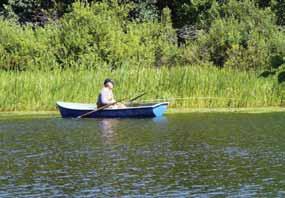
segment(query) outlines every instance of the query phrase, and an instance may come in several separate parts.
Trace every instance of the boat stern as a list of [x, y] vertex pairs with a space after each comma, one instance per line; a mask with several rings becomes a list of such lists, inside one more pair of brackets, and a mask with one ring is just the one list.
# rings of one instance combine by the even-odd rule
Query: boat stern
[[158, 117], [163, 116], [163, 115], [167, 110], [167, 108], [169, 104], [168, 102], [164, 102], [166, 103], [161, 103], [154, 107], [153, 110], [153, 114], [156, 116], [154, 117]]

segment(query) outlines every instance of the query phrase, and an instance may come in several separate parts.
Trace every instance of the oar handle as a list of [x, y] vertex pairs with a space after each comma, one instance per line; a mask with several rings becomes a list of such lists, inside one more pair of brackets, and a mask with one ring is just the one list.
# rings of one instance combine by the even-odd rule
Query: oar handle
[[145, 95], [146, 95], [146, 92], [143, 93], [139, 95], [134, 98], [130, 99], [129, 102], [132, 102]]

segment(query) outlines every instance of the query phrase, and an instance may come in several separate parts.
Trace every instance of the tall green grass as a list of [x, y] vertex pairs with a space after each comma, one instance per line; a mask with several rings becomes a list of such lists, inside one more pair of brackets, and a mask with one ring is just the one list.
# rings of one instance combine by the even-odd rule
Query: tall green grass
[[117, 99], [135, 96], [143, 91], [149, 92], [142, 100], [160, 100], [170, 101], [172, 108], [193, 108], [244, 107], [257, 107], [278, 106], [282, 105], [282, 90], [274, 78], [270, 79], [261, 79], [257, 78], [257, 74], [253, 72], [238, 72], [234, 70], [219, 69], [206, 67], [199, 67], [189, 66], [187, 67], [180, 67], [153, 69], [153, 68], [129, 69], [119, 69], [112, 72], [105, 70], [72, 70], [38, 71], [16, 72], [9, 71], [0, 73], [0, 111], [56, 110], [55, 105], [56, 101], [64, 101], [88, 103], [95, 103], [97, 98], [98, 93], [102, 86], [103, 80], [107, 77], [113, 78], [116, 83], [114, 91]]

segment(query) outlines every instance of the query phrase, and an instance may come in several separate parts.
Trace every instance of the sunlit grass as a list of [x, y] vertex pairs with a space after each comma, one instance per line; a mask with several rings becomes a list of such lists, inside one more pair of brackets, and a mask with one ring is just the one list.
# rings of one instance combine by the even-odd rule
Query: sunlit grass
[[56, 101], [64, 101], [90, 103], [95, 103], [100, 89], [105, 78], [109, 77], [114, 79], [116, 83], [114, 92], [117, 99], [128, 97], [133, 97], [146, 90], [148, 94], [139, 100], [169, 101], [174, 108], [220, 108], [259, 107], [280, 106], [282, 102], [282, 90], [274, 78], [270, 79], [261, 79], [257, 78], [257, 74], [253, 72], [239, 72], [232, 70], [198, 67], [179, 67], [155, 69], [146, 68], [136, 69], [121, 69], [111, 72], [108, 70], [94, 70], [90, 71], [82, 70], [77, 71], [71, 70], [58, 71], [60, 70], [46, 72], [42, 71], [14, 72], [0, 72], [0, 111], [23, 111], [46, 110], [55, 110], [55, 105]]

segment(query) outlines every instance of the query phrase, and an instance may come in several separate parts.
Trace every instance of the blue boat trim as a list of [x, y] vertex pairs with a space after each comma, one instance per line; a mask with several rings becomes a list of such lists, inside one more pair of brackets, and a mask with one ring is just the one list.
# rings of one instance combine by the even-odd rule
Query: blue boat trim
[[[109, 108], [92, 113], [91, 114], [86, 117], [88, 118], [130, 118], [135, 117], [133, 118], [154, 117], [158, 117], [163, 115], [167, 109], [167, 108], [169, 104], [168, 102], [162, 102], [164, 103], [146, 104], [142, 104], [139, 106], [130, 106], [125, 108], [117, 109], [111, 109]], [[84, 114], [91, 111], [96, 110], [96, 105], [94, 104], [71, 103], [66, 102], [56, 102], [57, 106], [63, 118], [75, 118]]]

